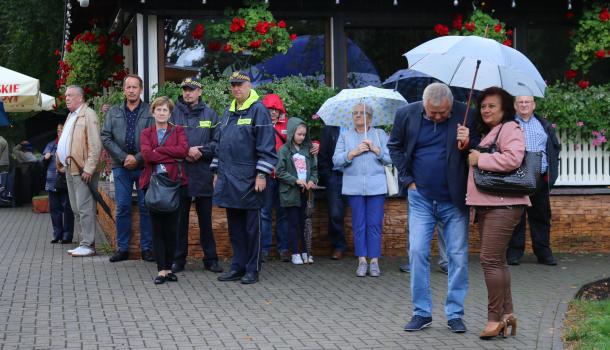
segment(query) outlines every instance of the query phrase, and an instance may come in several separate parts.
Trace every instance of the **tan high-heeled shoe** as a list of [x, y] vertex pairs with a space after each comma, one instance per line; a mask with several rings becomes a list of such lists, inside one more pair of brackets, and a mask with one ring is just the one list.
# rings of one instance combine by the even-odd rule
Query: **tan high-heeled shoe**
[[500, 321], [497, 326], [496, 328], [491, 331], [487, 331], [483, 330], [480, 335], [480, 339], [487, 340], [489, 340], [501, 334], [504, 338], [505, 337], [504, 333], [506, 328], [506, 324], [504, 321]]
[[517, 328], [517, 318], [512, 315], [511, 315], [504, 319], [504, 321], [506, 325], [504, 332], [504, 335], [507, 335], [508, 327], [512, 328], [511, 329], [511, 331], [510, 335], [512, 336], [516, 336]]

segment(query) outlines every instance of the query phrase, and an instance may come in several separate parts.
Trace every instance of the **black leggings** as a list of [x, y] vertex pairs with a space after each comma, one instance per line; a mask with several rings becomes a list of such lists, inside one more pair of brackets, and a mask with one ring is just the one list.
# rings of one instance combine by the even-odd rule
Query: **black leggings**
[[152, 233], [153, 245], [158, 271], [165, 270], [171, 270], [171, 266], [174, 259], [174, 255], [176, 248], [176, 242], [178, 226], [179, 211], [177, 210], [170, 213], [149, 212], [152, 226]]
[[[287, 222], [293, 227], [288, 227], [288, 248], [292, 250], [292, 254], [297, 254], [301, 252], [305, 252], [306, 250], [304, 235], [305, 217], [306, 205], [307, 207], [306, 195], [301, 194], [301, 207], [284, 207]], [[299, 251], [299, 240], [301, 243], [301, 248]]]

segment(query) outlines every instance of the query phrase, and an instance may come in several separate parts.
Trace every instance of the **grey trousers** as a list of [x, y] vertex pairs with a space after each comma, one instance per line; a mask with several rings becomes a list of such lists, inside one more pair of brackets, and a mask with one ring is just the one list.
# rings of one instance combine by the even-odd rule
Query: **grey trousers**
[[[80, 235], [80, 246], [92, 247], [94, 243], [96, 228], [96, 203], [87, 184], [83, 182], [80, 176], [67, 174], [66, 177], [70, 204], [74, 213], [75, 219], [75, 228], [78, 227], [78, 231]], [[91, 181], [96, 188], [99, 178], [99, 173], [94, 173]]]

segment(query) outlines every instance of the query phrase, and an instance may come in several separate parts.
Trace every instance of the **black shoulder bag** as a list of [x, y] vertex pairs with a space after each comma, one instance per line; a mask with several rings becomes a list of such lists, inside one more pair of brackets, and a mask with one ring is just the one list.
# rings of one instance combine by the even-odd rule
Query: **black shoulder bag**
[[[482, 170], [477, 167], [473, 167], [474, 181], [476, 186], [480, 191], [505, 195], [506, 196], [513, 196], [532, 195], [536, 190], [537, 184], [540, 179], [542, 152], [532, 152], [526, 151], [521, 165], [516, 169], [512, 171], [504, 173], [495, 172]], [[482, 153], [493, 153], [498, 152], [496, 145], [503, 123], [492, 144], [488, 148], [477, 147], [477, 150]]]
[[[179, 175], [177, 181], [174, 181], [169, 178], [167, 174], [160, 174], [155, 172], [151, 176], [150, 183], [145, 195], [145, 204], [150, 211], [161, 213], [170, 213], [178, 210], [180, 202], [180, 191], [182, 175], [181, 165], [181, 161], [178, 161], [178, 167]], [[162, 146], [168, 138], [174, 128], [168, 130], [159, 144], [159, 146]]]

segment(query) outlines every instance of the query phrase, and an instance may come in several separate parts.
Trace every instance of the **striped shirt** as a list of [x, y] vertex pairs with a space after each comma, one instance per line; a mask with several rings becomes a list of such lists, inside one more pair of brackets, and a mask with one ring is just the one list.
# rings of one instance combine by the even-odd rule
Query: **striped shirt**
[[526, 121], [522, 117], [516, 114], [515, 119], [524, 131], [526, 147], [526, 151], [533, 152], [542, 151], [542, 161], [541, 172], [542, 174], [546, 173], [548, 166], [546, 147], [548, 137], [540, 121], [533, 115]]

